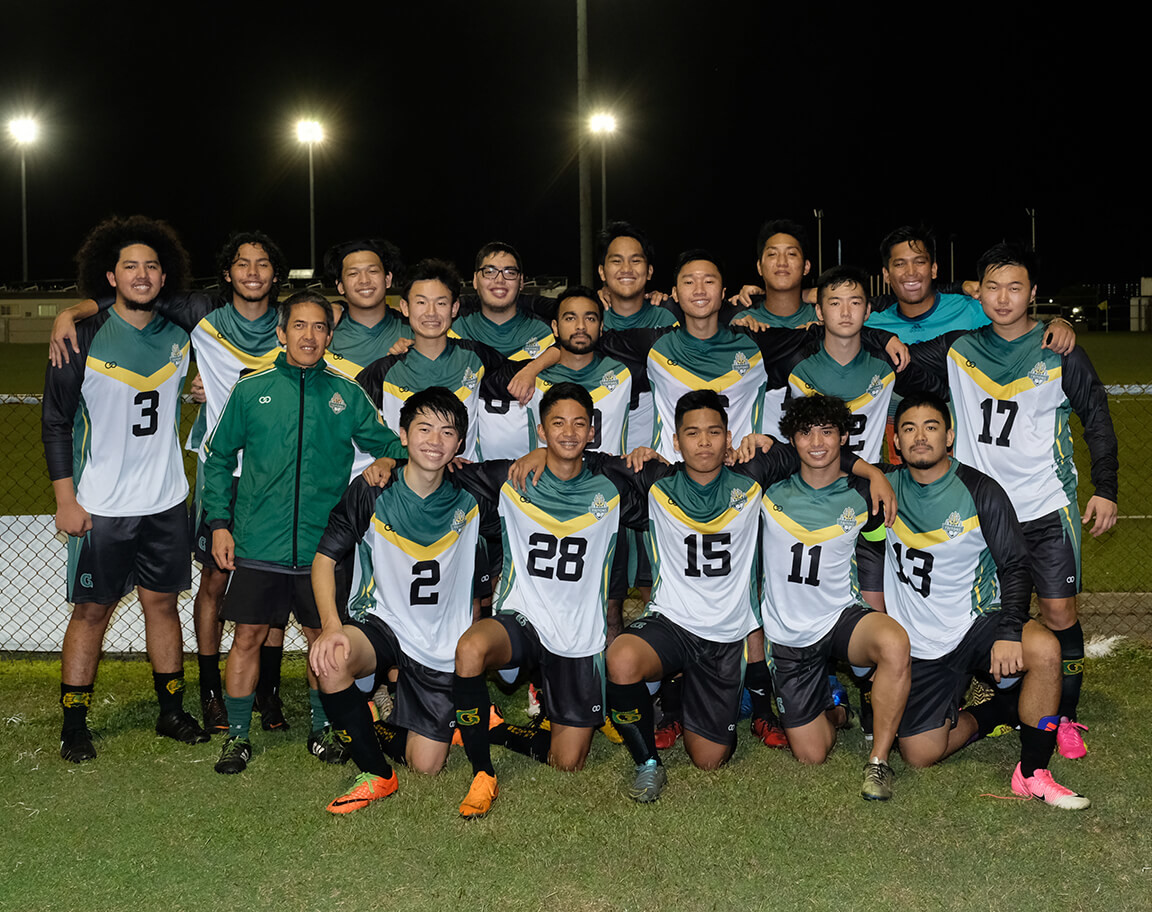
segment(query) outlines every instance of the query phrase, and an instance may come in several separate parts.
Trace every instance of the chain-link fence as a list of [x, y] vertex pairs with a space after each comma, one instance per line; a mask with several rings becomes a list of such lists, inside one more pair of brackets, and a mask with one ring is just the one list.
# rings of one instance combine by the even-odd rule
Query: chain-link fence
[[[44, 464], [40, 439], [40, 397], [36, 395], [0, 395], [4, 444], [0, 457], [0, 626], [0, 651], [58, 652], [69, 617], [64, 588], [66, 558], [64, 536], [53, 528], [54, 501]], [[1115, 530], [1097, 540], [1086, 534], [1084, 544], [1084, 589], [1079, 606], [1087, 635], [1125, 634], [1146, 637], [1152, 632], [1152, 500], [1152, 475], [1139, 468], [1152, 450], [1152, 386], [1110, 387], [1112, 414], [1120, 444], [1120, 519]], [[143, 619], [135, 598], [126, 598], [117, 610], [104, 646], [108, 652], [143, 652], [144, 646]], [[188, 650], [195, 643], [192, 622], [192, 596], [198, 585], [198, 570], [194, 564], [193, 590], [180, 596], [180, 608]], [[1079, 439], [1079, 426], [1074, 424], [1077, 441], [1077, 461], [1081, 476], [1081, 508], [1090, 490], [1087, 449]], [[186, 439], [196, 407], [184, 405], [182, 439]], [[303, 649], [303, 639], [297, 630], [290, 630], [286, 648]], [[186, 452], [186, 464], [191, 484], [195, 474], [195, 455]]]

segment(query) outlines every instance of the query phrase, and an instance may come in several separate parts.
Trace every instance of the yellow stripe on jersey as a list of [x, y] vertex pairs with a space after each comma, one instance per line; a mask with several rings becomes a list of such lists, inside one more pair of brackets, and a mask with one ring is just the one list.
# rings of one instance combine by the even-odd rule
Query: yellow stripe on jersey
[[[969, 360], [951, 348], [947, 355], [974, 383], [994, 398], [1002, 400], [1012, 399], [1028, 390], [1035, 389], [1036, 385], [1030, 377], [1026, 376], [1004, 385], [997, 383], [968, 361]], [[1048, 367], [1048, 382], [1059, 381], [1062, 377], [1062, 365]]]
[[[817, 395], [821, 392], [809, 383], [793, 373], [788, 376], [789, 385], [802, 391], [806, 397]], [[846, 403], [850, 411], [855, 412], [878, 398], [882, 393], [873, 394], [866, 392], [858, 397]], [[893, 384], [895, 377], [894, 372], [888, 372], [881, 380], [882, 389]]]
[[210, 321], [209, 316], [205, 316], [198, 324], [198, 328], [202, 328], [213, 337], [219, 346], [228, 352], [248, 370], [256, 370], [272, 365], [281, 350], [279, 344], [262, 355], [252, 355], [233, 345], [225, 338]]
[[336, 355], [329, 351], [325, 353], [325, 362], [327, 366], [338, 373], [342, 376], [354, 381], [362, 371], [364, 366], [360, 365], [343, 355]]
[[[411, 557], [418, 560], [429, 560], [437, 558], [455, 544], [460, 535], [460, 531], [450, 531], [436, 541], [428, 545], [421, 545], [401, 535], [377, 516], [373, 516], [372, 523], [374, 530], [385, 540]], [[465, 519], [465, 524], [470, 524], [478, 517], [479, 507], [475, 505], [468, 513]]]
[[[909, 547], [925, 548], [942, 543], [959, 534], [950, 535], [942, 528], [922, 533], [914, 533], [898, 515], [892, 527], [893, 531], [902, 542]], [[975, 515], [962, 520], [962, 532], [966, 533], [977, 529], [980, 525], [978, 516]]]
[[[501, 487], [501, 494], [507, 493], [510, 501], [535, 524], [545, 528], [559, 539], [582, 531], [592, 526], [599, 521], [592, 513], [580, 514], [566, 521], [560, 521], [521, 497], [520, 493], [509, 481]], [[618, 493], [605, 503], [609, 512], [618, 508], [620, 497]]]
[[[650, 493], [660, 508], [673, 517], [678, 523], [705, 534], [712, 534], [722, 531], [743, 512], [731, 506], [721, 514], [706, 523], [692, 518], [686, 513], [659, 487], [655, 486], [650, 489]], [[760, 495], [760, 486], [754, 482], [746, 491], [739, 491], [746, 497], [742, 504], [742, 509], [756, 509], [756, 502]]]
[[120, 366], [88, 355], [86, 368], [136, 389], [144, 391], [156, 390], [181, 369], [189, 351], [189, 343], [185, 343], [181, 349], [182, 357], [180, 363], [167, 362], [150, 376], [143, 376]]
[[703, 389], [710, 389], [717, 392], [722, 392], [739, 382], [748, 371], [754, 369], [762, 363], [763, 357], [761, 352], [757, 351], [747, 359], [749, 368], [742, 373], [734, 369], [727, 372], [712, 380], [706, 380], [692, 373], [679, 364], [673, 362], [658, 351], [653, 350], [648, 354], [656, 364], [688, 388], [696, 390]]
[[[816, 529], [809, 529], [787, 515], [783, 508], [779, 508], [766, 494], [762, 499], [767, 510], [767, 514], [793, 537], [809, 546], [824, 543], [847, 533], [839, 523]], [[857, 526], [863, 525], [867, 517], [866, 513], [856, 514], [854, 520]]]
[[[588, 390], [594, 402], [598, 403], [603, 399], [612, 394], [615, 390], [603, 386], [599, 386], [594, 389]], [[541, 393], [545, 393], [554, 385], [553, 382], [542, 378], [538, 376], [536, 382], [536, 387]], [[630, 371], [626, 368], [615, 374], [621, 382], [631, 377]]]

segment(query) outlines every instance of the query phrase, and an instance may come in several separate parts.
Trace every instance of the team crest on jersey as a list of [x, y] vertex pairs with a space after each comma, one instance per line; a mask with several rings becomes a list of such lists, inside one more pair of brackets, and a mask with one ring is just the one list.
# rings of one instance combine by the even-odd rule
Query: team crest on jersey
[[466, 513], [461, 509], [457, 509], [454, 514], [450, 527], [453, 532], [458, 534], [464, 527], [466, 523]]
[[743, 508], [747, 503], [747, 497], [746, 492], [739, 488], [733, 488], [730, 492], [730, 497], [729, 508], [735, 509], [739, 513]]
[[338, 415], [346, 409], [346, 403], [338, 392], [333, 394], [332, 398], [329, 400], [328, 405], [333, 412]]
[[846, 507], [838, 518], [837, 523], [843, 530], [846, 533], [850, 532], [857, 524], [857, 516], [854, 510], [850, 507]]
[[963, 532], [963, 521], [958, 511], [952, 511], [942, 526], [943, 531], [947, 534], [950, 539], [953, 539]]
[[602, 493], [597, 493], [589, 506], [588, 511], [598, 520], [602, 519], [609, 511], [609, 506]]
[[732, 365], [732, 369], [738, 373], [742, 378], [750, 368], [750, 364], [745, 354], [741, 352], [735, 356]]
[[177, 344], [173, 343], [170, 354], [169, 361], [175, 365], [179, 365], [182, 361], [184, 356], [182, 350]]
[[1028, 378], [1033, 382], [1034, 386], [1040, 386], [1049, 380], [1049, 373], [1046, 365], [1042, 362], [1037, 362], [1028, 374]]
[[541, 352], [541, 346], [536, 338], [531, 338], [523, 345], [523, 350], [533, 358], [534, 358]]
[[619, 379], [615, 373], [611, 370], [607, 370], [602, 377], [600, 382], [602, 387], [606, 388], [610, 392], [614, 391], [619, 385]]
[[868, 395], [874, 397], [880, 394], [883, 389], [883, 385], [881, 377], [876, 373], [870, 380], [866, 391]]
[[478, 379], [476, 374], [471, 369], [466, 367], [462, 378], [461, 385], [471, 391], [475, 390]]

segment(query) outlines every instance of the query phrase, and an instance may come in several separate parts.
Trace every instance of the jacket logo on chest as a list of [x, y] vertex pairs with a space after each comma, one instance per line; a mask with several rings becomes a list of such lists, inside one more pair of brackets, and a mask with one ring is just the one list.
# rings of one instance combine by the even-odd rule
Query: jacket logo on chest
[[588, 510], [597, 520], [601, 519], [609, 512], [609, 506], [602, 493], [597, 493], [590, 504]]
[[1040, 386], [1050, 379], [1048, 370], [1046, 366], [1043, 362], [1037, 362], [1028, 374], [1028, 378], [1033, 382], [1034, 386]]
[[347, 408], [346, 403], [338, 392], [333, 394], [332, 398], [329, 400], [328, 405], [334, 414], [338, 415]]
[[964, 531], [963, 521], [959, 513], [960, 512], [953, 510], [942, 525], [943, 531], [948, 535], [949, 539], [954, 539]]
[[742, 351], [735, 356], [732, 365], [732, 369], [738, 373], [742, 378], [750, 368], [750, 364], [746, 355]]

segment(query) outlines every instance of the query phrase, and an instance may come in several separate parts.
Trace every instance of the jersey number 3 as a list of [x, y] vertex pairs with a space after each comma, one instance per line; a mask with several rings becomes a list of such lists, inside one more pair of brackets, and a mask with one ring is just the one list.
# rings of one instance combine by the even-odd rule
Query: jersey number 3
[[158, 427], [158, 420], [159, 392], [152, 390], [138, 392], [134, 399], [134, 405], [141, 407], [140, 417], [141, 423], [132, 425], [133, 436], [140, 437], [155, 435]]

